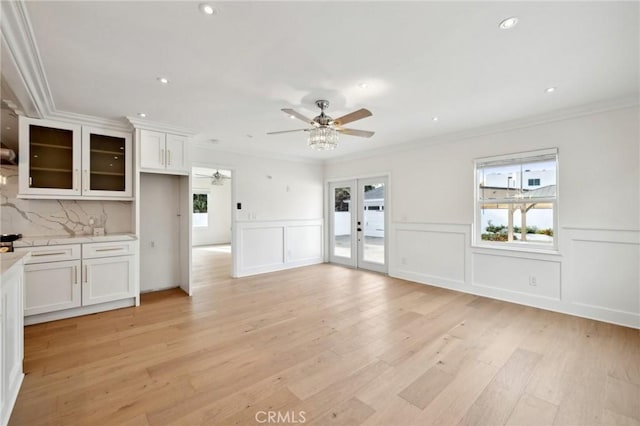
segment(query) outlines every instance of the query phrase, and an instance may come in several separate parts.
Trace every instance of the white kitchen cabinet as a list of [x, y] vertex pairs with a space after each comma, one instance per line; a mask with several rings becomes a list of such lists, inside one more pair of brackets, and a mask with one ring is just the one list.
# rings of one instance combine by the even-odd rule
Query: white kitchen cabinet
[[83, 260], [83, 279], [82, 302], [83, 306], [85, 306], [133, 297], [135, 297], [134, 272], [134, 257], [130, 256], [119, 256], [115, 257], [108, 257]]
[[27, 316], [73, 308], [81, 306], [82, 299], [81, 295], [80, 276], [81, 260], [73, 260], [69, 261], [49, 262], [25, 265], [25, 305], [24, 314]]
[[189, 164], [188, 137], [184, 136], [142, 129], [139, 132], [140, 160], [140, 167], [141, 171], [148, 171], [157, 173], [178, 174], [189, 174]]
[[19, 142], [20, 146], [19, 167], [19, 198], [68, 199], [132, 199], [133, 152], [132, 137], [130, 133], [44, 120], [20, 117]]
[[2, 276], [0, 310], [0, 424], [5, 425], [7, 424], [24, 376], [23, 371], [23, 307], [22, 266]]
[[27, 251], [31, 254], [25, 268], [25, 283], [24, 312], [28, 324], [75, 316], [132, 305], [138, 293], [136, 274], [137, 244], [131, 240], [25, 247], [17, 248], [16, 252]]
[[82, 174], [81, 179], [83, 196], [107, 198], [114, 197], [132, 197], [132, 137], [130, 133], [87, 127], [82, 127]]
[[81, 197], [80, 173], [81, 167], [81, 126], [72, 124], [55, 122], [48, 120], [32, 119], [20, 116], [19, 121], [19, 195], [42, 196]]

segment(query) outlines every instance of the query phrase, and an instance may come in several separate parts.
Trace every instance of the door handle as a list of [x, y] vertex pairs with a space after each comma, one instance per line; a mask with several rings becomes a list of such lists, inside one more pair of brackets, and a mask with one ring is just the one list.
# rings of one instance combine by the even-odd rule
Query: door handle
[[363, 230], [361, 228], [357, 228], [357, 231], [360, 232]]
[[88, 189], [88, 180], [89, 176], [88, 175], [88, 171], [85, 169], [83, 173], [83, 183], [84, 191], [87, 191]]
[[167, 149], [168, 163], [169, 167], [172, 163], [171, 158], [171, 150]]

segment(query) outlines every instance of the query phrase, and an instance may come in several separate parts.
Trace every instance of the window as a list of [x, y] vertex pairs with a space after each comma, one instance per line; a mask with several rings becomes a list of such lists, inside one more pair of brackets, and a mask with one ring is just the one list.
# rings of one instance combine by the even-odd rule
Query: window
[[193, 227], [208, 227], [208, 193], [193, 193]]
[[557, 149], [551, 149], [475, 160], [476, 178], [476, 201], [475, 240], [477, 245], [556, 249], [557, 209]]

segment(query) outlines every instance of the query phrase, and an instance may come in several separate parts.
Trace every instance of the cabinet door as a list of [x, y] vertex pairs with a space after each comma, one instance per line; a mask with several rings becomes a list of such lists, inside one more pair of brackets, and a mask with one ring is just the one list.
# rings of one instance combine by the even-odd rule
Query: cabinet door
[[134, 269], [133, 256], [121, 256], [92, 259], [83, 260], [83, 280], [82, 303], [84, 306], [128, 298], [135, 296], [134, 291]]
[[142, 169], [152, 169], [156, 170], [160, 169], [165, 170], [166, 150], [166, 137], [165, 133], [157, 132], [146, 130], [140, 130], [140, 165]]
[[31, 264], [25, 266], [25, 287], [24, 314], [26, 316], [72, 308], [81, 306], [80, 265], [80, 260], [71, 261]]
[[87, 196], [112, 197], [132, 197], [132, 134], [88, 127], [82, 127], [82, 174], [81, 179], [82, 195]]
[[1, 338], [2, 366], [2, 413], [1, 423], [6, 424], [10, 415], [13, 402], [17, 396], [22, 377], [23, 349], [23, 309], [22, 286], [22, 271], [11, 274], [9, 277], [3, 277], [1, 294], [2, 314]]
[[188, 138], [183, 136], [168, 134], [166, 136], [166, 166], [167, 170], [189, 172], [188, 161]]
[[80, 195], [80, 175], [81, 127], [77, 125], [20, 117], [19, 122], [19, 143], [20, 147], [19, 166], [19, 193], [27, 195], [58, 195], [69, 196]]

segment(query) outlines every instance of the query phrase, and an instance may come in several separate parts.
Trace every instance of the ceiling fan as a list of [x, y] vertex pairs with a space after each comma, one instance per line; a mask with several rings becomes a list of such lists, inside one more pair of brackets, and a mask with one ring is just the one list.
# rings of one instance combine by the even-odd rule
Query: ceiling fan
[[219, 186], [224, 185], [225, 180], [231, 179], [231, 177], [225, 175], [219, 172], [219, 170], [215, 170], [217, 171], [213, 174], [211, 175], [199, 174], [195, 174], [196, 177], [207, 178], [211, 178], [211, 184]]
[[361, 137], [370, 137], [374, 135], [373, 131], [344, 128], [342, 125], [371, 116], [373, 114], [368, 110], [363, 108], [335, 119], [325, 114], [325, 109], [329, 108], [329, 101], [325, 100], [317, 100], [315, 103], [321, 111], [319, 115], [312, 119], [305, 116], [292, 109], [287, 108], [281, 109], [292, 118], [297, 118], [312, 126], [310, 128], [269, 132], [268, 135], [296, 132], [304, 131], [309, 133], [309, 144], [312, 148], [320, 150], [333, 149], [337, 146], [337, 133]]

